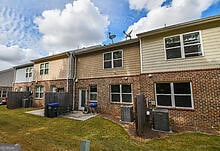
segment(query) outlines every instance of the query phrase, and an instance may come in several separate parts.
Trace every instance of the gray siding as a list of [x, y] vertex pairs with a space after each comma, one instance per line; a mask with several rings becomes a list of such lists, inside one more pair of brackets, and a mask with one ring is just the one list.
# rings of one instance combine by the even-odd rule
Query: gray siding
[[12, 87], [12, 83], [14, 82], [14, 69], [7, 69], [9, 70], [0, 71], [0, 87]]

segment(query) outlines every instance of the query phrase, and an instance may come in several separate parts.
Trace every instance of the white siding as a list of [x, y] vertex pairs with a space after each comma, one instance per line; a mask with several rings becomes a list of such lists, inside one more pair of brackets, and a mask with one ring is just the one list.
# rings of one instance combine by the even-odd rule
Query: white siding
[[213, 28], [202, 30], [201, 32], [203, 48], [204, 56], [200, 56], [188, 58], [183, 59], [183, 58], [174, 59], [166, 60], [165, 57], [164, 45], [163, 38], [162, 36], [158, 37], [150, 38], [151, 37], [143, 38], [141, 39], [142, 55], [142, 61], [143, 67], [142, 65], [143, 70], [142, 73], [164, 72], [169, 71], [191, 70], [198, 69], [219, 68], [220, 68], [220, 27], [215, 27], [217, 28]]
[[26, 67], [24, 68], [18, 69], [16, 70], [16, 74], [15, 83], [26, 82], [31, 82], [33, 79], [33, 75], [34, 75], [32, 72], [32, 77], [27, 77], [26, 79]]

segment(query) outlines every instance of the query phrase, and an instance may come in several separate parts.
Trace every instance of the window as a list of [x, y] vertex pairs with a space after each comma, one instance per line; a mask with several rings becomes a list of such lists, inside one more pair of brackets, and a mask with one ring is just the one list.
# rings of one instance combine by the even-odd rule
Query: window
[[32, 77], [32, 72], [33, 68], [31, 67], [27, 67], [26, 70], [26, 78], [31, 77]]
[[111, 102], [127, 103], [132, 103], [132, 94], [131, 85], [125, 85], [119, 84], [121, 85], [111, 85]]
[[26, 90], [27, 92], [31, 92], [31, 86], [26, 86]]
[[4, 91], [3, 89], [2, 93], [2, 97], [7, 97], [7, 91]]
[[0, 90], [0, 98], [8, 97], [7, 96], [7, 91], [3, 90]]
[[52, 85], [51, 88], [51, 92], [57, 92], [57, 90], [56, 86]]
[[122, 66], [122, 59], [123, 53], [122, 55], [122, 50], [118, 50], [120, 51], [116, 51], [105, 53], [104, 53], [103, 57], [104, 55], [104, 69], [111, 68], [123, 67]]
[[43, 86], [36, 86], [35, 91], [35, 97], [38, 98], [43, 98], [44, 88]]
[[97, 102], [97, 85], [90, 85], [90, 101], [93, 102]]
[[49, 68], [49, 63], [47, 62], [48, 63], [44, 63], [40, 64], [40, 75], [47, 74], [48, 74]]
[[178, 108], [178, 107], [183, 108], [193, 108], [192, 98], [191, 83], [189, 82], [184, 82], [180, 83], [156, 83], [156, 96], [157, 106], [175, 107]]
[[57, 92], [64, 92], [64, 88], [57, 88]]
[[201, 44], [201, 39], [200, 37], [201, 33], [197, 31], [198, 32], [194, 32], [183, 34], [182, 34], [175, 36], [165, 38], [164, 42], [165, 42], [166, 59], [183, 58], [195, 56], [200, 56], [202, 55]]
[[22, 92], [22, 87], [19, 87], [18, 90], [20, 92]]

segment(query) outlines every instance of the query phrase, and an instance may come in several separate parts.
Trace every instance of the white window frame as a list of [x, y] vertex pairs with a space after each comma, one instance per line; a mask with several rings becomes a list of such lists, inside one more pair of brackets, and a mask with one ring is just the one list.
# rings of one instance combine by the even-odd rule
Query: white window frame
[[[7, 93], [9, 93], [5, 90], [0, 90], [0, 98], [6, 98], [7, 97]], [[5, 96], [3, 96], [3, 94], [5, 91]]]
[[[40, 63], [40, 75], [41, 75], [48, 74], [49, 74], [49, 62], [44, 62], [44, 63]], [[46, 64], [48, 64], [48, 68], [46, 68]], [[43, 68], [41, 68], [41, 65], [43, 64]], [[48, 73], [44, 72], [47, 70], [48, 70]], [[43, 72], [42, 74], [41, 73], [41, 69]]]
[[[116, 103], [123, 104], [133, 104], [133, 93], [132, 84], [111, 84], [110, 87], [110, 101], [111, 103], [115, 103], [118, 104]], [[130, 85], [131, 89], [131, 93], [122, 93], [122, 85]], [[123, 94], [131, 94], [131, 102], [123, 102], [122, 97]], [[120, 92], [119, 93], [115, 92], [111, 92], [111, 86], [114, 85], [120, 85]], [[117, 102], [112, 101], [112, 94], [119, 94], [120, 96], [120, 100], [121, 101]]]
[[51, 85], [50, 87], [50, 91], [55, 93], [56, 91], [57, 93], [57, 87], [55, 85]]
[[[164, 46], [165, 60], [169, 60], [180, 59], [190, 58], [195, 57], [204, 56], [203, 47], [201, 32], [199, 29], [199, 31], [195, 31], [179, 34], [166, 37], [163, 38]], [[195, 44], [187, 45], [189, 46], [194, 45], [198, 45], [200, 44], [201, 48], [201, 55], [189, 57], [185, 57], [184, 46], [183, 35], [194, 33], [195, 33], [197, 32], [199, 33], [200, 43]], [[180, 45], [181, 57], [179, 58], [173, 58], [167, 59], [167, 53], [166, 49], [167, 51], [165, 39], [168, 38], [175, 37], [178, 36], [180, 37]], [[177, 47], [172, 47], [175, 48], [180, 46], [175, 46]]]
[[[118, 49], [120, 50], [116, 50], [108, 52], [103, 53], [103, 69], [109, 69], [118, 68], [122, 68], [123, 66], [123, 49]], [[114, 59], [113, 56], [114, 51], [115, 52], [119, 52], [117, 51], [121, 51], [122, 55], [121, 59]], [[122, 60], [122, 66], [120, 67], [114, 67], [114, 61], [116, 60]], [[106, 68], [104, 67], [104, 63], [108, 61], [111, 61], [111, 68]], [[109, 54], [107, 53], [111, 53], [111, 60], [104, 60], [105, 58], [104, 59], [105, 54]]]
[[33, 73], [33, 67], [27, 67], [26, 70], [26, 75], [25, 73], [26, 78], [31, 77], [33, 76], [32, 71]]
[[[98, 89], [97, 84], [92, 84], [94, 85], [90, 85], [89, 88], [89, 101], [92, 102], [98, 102]], [[96, 86], [97, 92], [91, 92], [91, 86]], [[97, 99], [95, 100], [91, 100], [90, 94], [95, 94]]]
[[[38, 99], [42, 99], [44, 96], [44, 86], [36, 86], [35, 89], [35, 98]], [[39, 94], [37, 98], [36, 96], [37, 92]], [[37, 91], [37, 87], [39, 87], [39, 91]], [[42, 97], [40, 97], [40, 95], [42, 92]]]
[[[188, 109], [194, 109], [193, 93], [192, 90], [192, 82], [184, 81], [182, 82], [160, 82], [154, 83], [155, 95], [156, 105], [157, 107], [168, 108], [173, 108]], [[190, 83], [190, 89], [191, 93], [190, 95], [188, 94], [174, 94], [174, 83]], [[175, 104], [175, 96], [179, 96], [177, 95], [182, 96], [191, 96], [191, 107], [176, 107]], [[171, 90], [171, 94], [157, 94], [156, 88], [156, 84], [160, 84], [161, 83], [169, 83], [170, 85]], [[164, 95], [171, 96], [171, 106], [164, 106], [158, 105], [157, 96], [158, 95]]]

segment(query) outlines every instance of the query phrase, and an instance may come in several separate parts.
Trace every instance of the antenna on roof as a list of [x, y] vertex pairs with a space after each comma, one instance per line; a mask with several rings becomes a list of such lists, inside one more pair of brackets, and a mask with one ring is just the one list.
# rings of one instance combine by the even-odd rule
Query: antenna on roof
[[128, 37], [129, 37], [131, 41], [131, 34], [133, 30], [132, 30], [128, 33], [127, 34], [124, 30], [123, 32], [125, 35], [126, 41]]
[[113, 39], [117, 36], [115, 35], [114, 35], [109, 32], [109, 39], [111, 39], [113, 45], [113, 42], [114, 44]]

